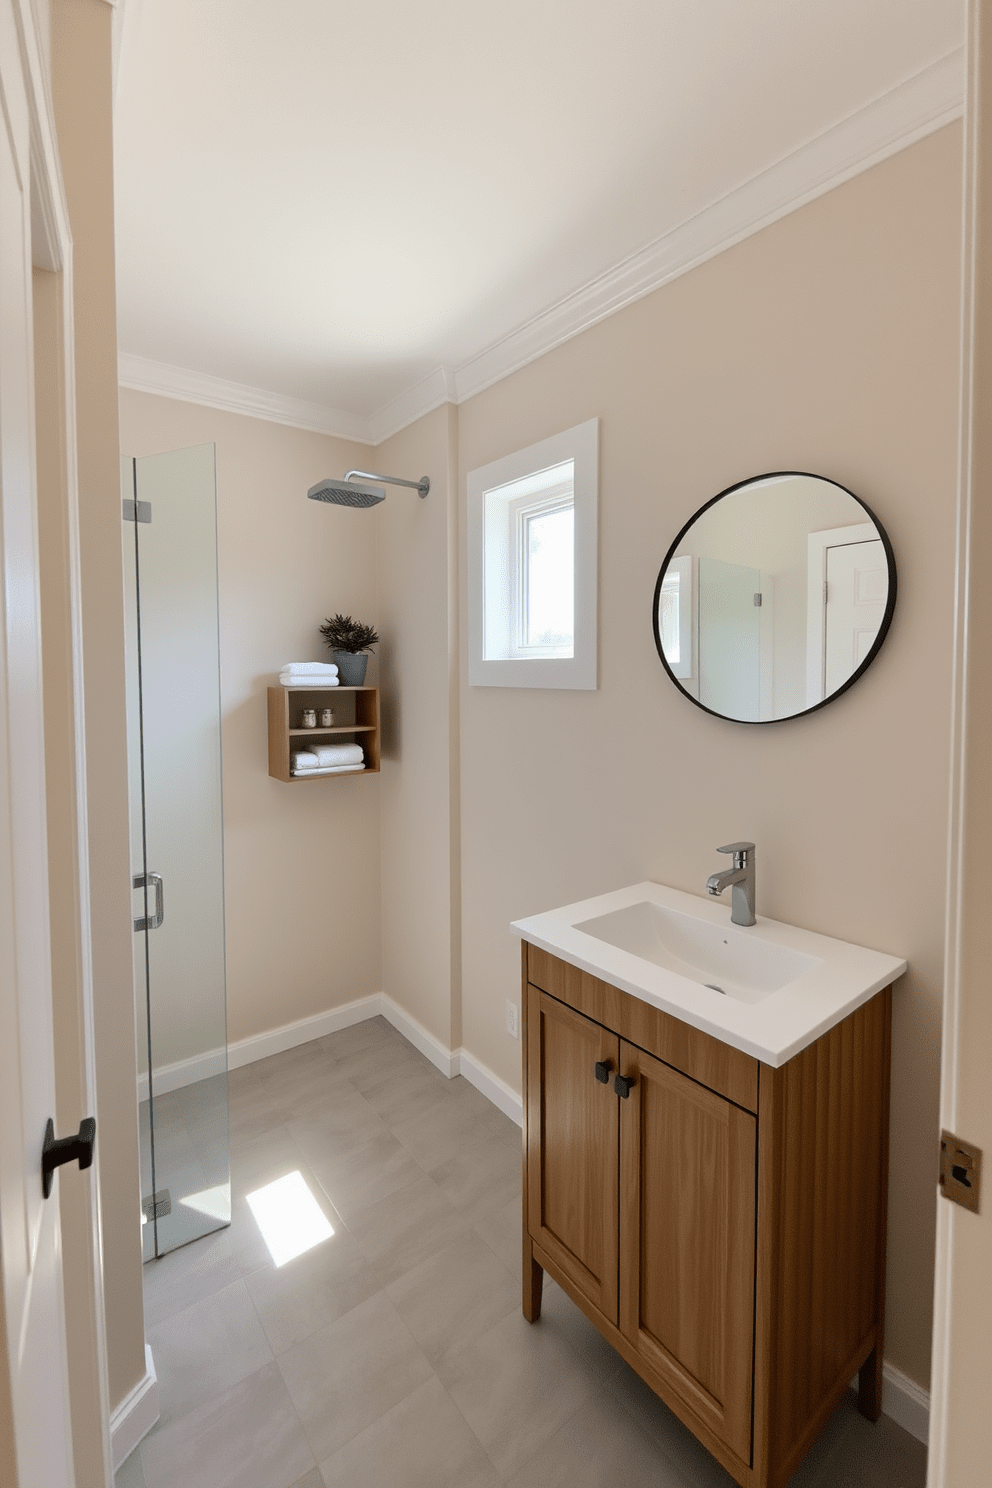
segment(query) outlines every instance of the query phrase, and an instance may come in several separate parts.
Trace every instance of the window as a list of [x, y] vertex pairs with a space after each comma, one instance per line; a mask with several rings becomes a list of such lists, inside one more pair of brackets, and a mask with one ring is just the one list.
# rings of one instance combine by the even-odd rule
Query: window
[[469, 680], [472, 685], [596, 688], [596, 533], [598, 420], [592, 421], [470, 473], [468, 480], [470, 564], [470, 643]]
[[485, 659], [572, 657], [574, 653], [574, 460], [570, 460], [484, 491], [484, 630], [483, 655]]

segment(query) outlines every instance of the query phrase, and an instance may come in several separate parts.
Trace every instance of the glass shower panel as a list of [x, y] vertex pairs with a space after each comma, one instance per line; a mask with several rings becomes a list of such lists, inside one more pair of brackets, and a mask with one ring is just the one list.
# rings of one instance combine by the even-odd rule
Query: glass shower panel
[[143, 1242], [146, 1260], [230, 1223], [227, 1099], [227, 1051], [214, 446], [207, 445], [129, 461], [124, 523], [128, 610], [127, 642], [136, 1005], [138, 1020]]
[[725, 716], [745, 721], [760, 721], [760, 603], [761, 577], [759, 569], [700, 556], [698, 567], [698, 638], [699, 700], [707, 707]]
[[[130, 817], [130, 861], [133, 874], [140, 879], [144, 871], [144, 828], [142, 803], [141, 750], [136, 551], [136, 538], [132, 527], [125, 521], [123, 529], [123, 555], [128, 770]], [[151, 1119], [148, 1076], [149, 1032], [147, 994], [146, 935], [137, 932], [132, 935], [133, 979], [135, 994], [141, 1196], [141, 1215], [143, 1256], [146, 1261], [155, 1254], [155, 1226], [150, 1222], [154, 1177], [151, 1143]], [[133, 509], [134, 461], [122, 461], [122, 488], [125, 510]], [[144, 890], [132, 895], [132, 914], [136, 919], [145, 915]]]

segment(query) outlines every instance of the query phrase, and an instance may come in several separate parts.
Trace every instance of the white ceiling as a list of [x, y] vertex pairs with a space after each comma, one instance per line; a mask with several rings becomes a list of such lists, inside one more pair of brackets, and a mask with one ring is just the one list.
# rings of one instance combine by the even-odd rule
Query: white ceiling
[[[703, 211], [795, 152], [811, 160], [821, 136], [853, 138], [863, 119], [888, 120], [886, 99], [929, 98], [923, 82], [959, 72], [964, 4], [946, 0], [499, 0], [132, 0], [124, 8], [116, 100], [119, 333], [123, 353], [336, 409], [365, 420], [442, 367], [454, 373], [521, 326]], [[899, 125], [910, 138], [935, 118], [933, 100]]]

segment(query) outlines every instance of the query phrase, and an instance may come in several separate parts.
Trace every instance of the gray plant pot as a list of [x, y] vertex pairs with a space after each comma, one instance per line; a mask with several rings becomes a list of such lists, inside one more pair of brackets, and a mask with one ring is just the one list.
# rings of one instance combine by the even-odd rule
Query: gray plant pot
[[333, 659], [339, 670], [339, 683], [343, 686], [364, 686], [368, 657], [367, 653], [353, 653], [336, 650], [332, 653]]

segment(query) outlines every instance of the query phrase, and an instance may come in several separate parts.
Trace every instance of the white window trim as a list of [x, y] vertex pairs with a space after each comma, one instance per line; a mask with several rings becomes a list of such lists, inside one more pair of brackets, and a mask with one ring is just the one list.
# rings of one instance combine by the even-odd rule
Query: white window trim
[[[597, 680], [598, 419], [594, 419], [467, 473], [469, 684], [473, 686], [522, 687], [595, 690]], [[572, 459], [573, 464], [574, 544], [574, 649], [572, 657], [516, 656], [500, 659], [484, 658], [485, 520], [486, 492]]]

